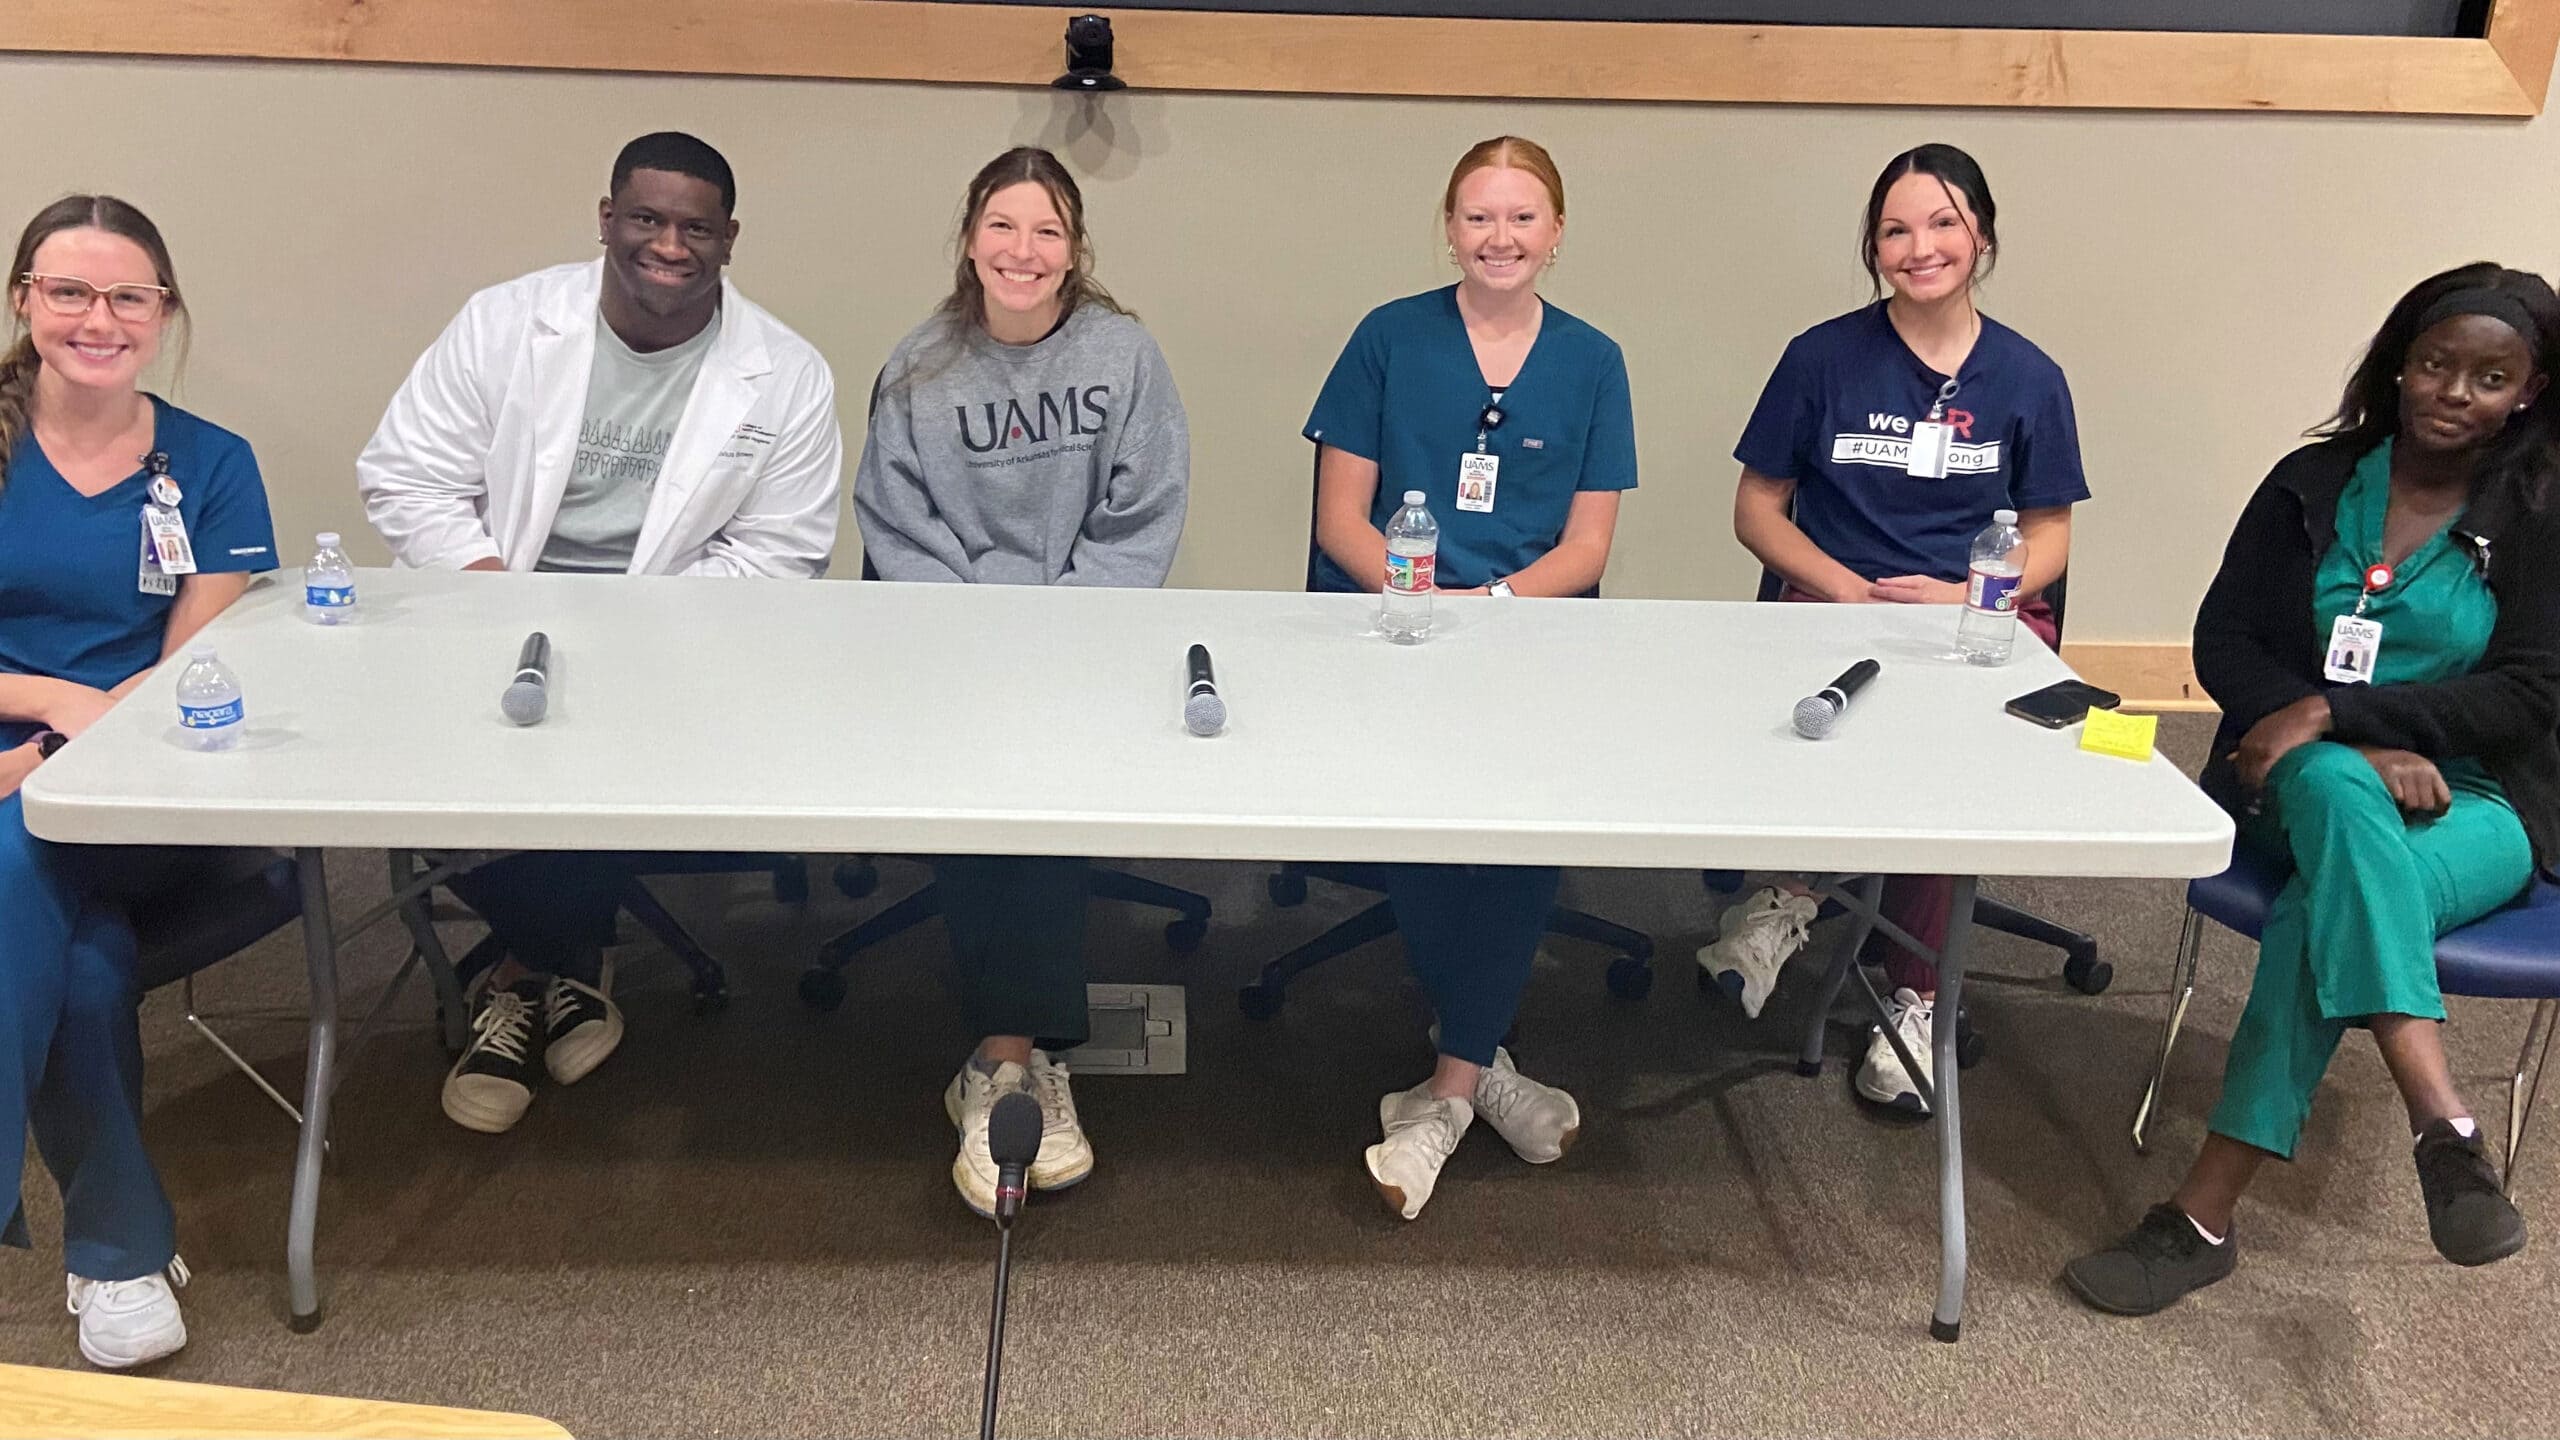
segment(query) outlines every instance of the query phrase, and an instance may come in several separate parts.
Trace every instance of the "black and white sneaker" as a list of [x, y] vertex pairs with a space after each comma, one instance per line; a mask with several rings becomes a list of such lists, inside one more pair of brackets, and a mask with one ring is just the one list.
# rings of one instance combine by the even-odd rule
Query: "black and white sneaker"
[[2524, 1219], [2504, 1194], [2497, 1175], [2476, 1132], [2466, 1137], [2448, 1119], [2431, 1122], [2415, 1140], [2414, 1160], [2423, 1192], [2432, 1242], [2442, 1257], [2459, 1266], [2481, 1266], [2517, 1253], [2527, 1241]]
[[[545, 1065], [554, 1081], [564, 1085], [576, 1083], [608, 1059], [622, 1041], [625, 1027], [623, 1015], [602, 988], [565, 976], [552, 976], [544, 993]], [[603, 985], [610, 985], [609, 969], [598, 976]]]
[[532, 1099], [531, 1080], [542, 1041], [536, 1014], [544, 999], [545, 979], [530, 975], [509, 988], [491, 987], [484, 992], [473, 1021], [473, 1038], [448, 1075], [442, 1090], [442, 1111], [457, 1124], [479, 1132], [494, 1134], [510, 1130], [521, 1118]]

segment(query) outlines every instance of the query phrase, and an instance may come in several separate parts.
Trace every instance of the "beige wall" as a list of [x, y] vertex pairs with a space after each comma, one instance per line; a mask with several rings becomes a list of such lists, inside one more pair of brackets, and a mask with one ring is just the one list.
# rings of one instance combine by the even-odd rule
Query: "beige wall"
[[[1442, 282], [1434, 206], [1449, 162], [1471, 140], [1512, 129], [1548, 143], [1570, 183], [1568, 254], [1547, 292], [1624, 344], [1634, 379], [1644, 481], [1625, 511], [1609, 588], [1619, 595], [1740, 598], [1757, 572], [1728, 531], [1733, 439], [1786, 337], [1865, 298], [1854, 256], [1858, 205], [1882, 160], [1921, 139], [1955, 141], [1983, 159], [1999, 198], [2006, 255], [1984, 305], [2058, 358], [2077, 394], [2095, 502], [2082, 509], [2073, 570], [2075, 640], [2181, 639], [2230, 519], [2265, 466], [2331, 404], [2354, 349], [2403, 287], [2433, 269], [2480, 257], [2560, 271], [2560, 124], [2305, 117], [1659, 106], [1124, 95], [1093, 101], [1038, 92], [901, 85], [0, 57], [0, 86], [18, 137], [0, 150], [0, 228], [72, 188], [108, 189], [142, 204], [167, 230], [198, 318], [179, 400], [251, 437], [263, 459], [289, 558], [321, 527], [348, 531], [363, 563], [380, 561], [353, 493], [351, 461], [413, 357], [474, 287], [593, 250], [592, 207], [618, 144], [647, 128], [689, 128], [724, 149], [742, 177], [737, 281], [826, 352], [848, 399], [848, 445], [859, 448], [860, 398], [886, 350], [942, 293], [958, 192], [975, 166], [1009, 143], [1048, 143], [1085, 177], [1105, 280], [1147, 320], [1171, 359], [1195, 433], [1193, 513], [1174, 581], [1191, 586], [1295, 586], [1303, 563], [1308, 457], [1296, 430], [1350, 326], [1378, 301]], [[851, 574], [856, 545], [848, 503], [837, 574]]]

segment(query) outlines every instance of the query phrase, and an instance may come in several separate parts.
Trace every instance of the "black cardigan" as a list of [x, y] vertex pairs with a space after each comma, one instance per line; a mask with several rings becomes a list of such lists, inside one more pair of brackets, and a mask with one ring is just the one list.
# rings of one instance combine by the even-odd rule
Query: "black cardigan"
[[2477, 757], [2500, 784], [2523, 822], [2541, 869], [2550, 874], [2560, 856], [2560, 586], [2560, 521], [2542, 501], [2504, 488], [2476, 495], [2453, 529], [2458, 544], [2486, 562], [2486, 579], [2500, 609], [2484, 655], [2472, 672], [2435, 684], [2335, 685], [2324, 678], [2327, 637], [2318, 633], [2312, 607], [2318, 565], [2335, 540], [2336, 509], [2362, 451], [2334, 438], [2300, 448], [2278, 463], [2245, 507], [2195, 621], [2192, 658], [2198, 680], [2224, 713], [2202, 781], [2207, 792], [2237, 814], [2245, 799], [2229, 756], [2248, 731], [2267, 715], [2305, 697], [2326, 694], [2334, 717], [2330, 740], [2410, 750], [2435, 761]]

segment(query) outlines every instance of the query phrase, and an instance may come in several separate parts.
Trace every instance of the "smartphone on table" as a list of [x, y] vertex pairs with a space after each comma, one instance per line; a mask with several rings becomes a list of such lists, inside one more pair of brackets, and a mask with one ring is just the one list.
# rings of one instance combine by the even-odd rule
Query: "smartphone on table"
[[2078, 722], [2092, 709], [2114, 710], [2122, 701], [2119, 695], [2075, 679], [2066, 680], [2011, 700], [2005, 707], [2008, 713], [2049, 729], [2061, 729]]

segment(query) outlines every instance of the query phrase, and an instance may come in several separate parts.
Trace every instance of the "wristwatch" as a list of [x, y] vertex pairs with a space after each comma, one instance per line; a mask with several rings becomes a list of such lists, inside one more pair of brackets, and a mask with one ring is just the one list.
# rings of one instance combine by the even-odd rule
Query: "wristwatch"
[[1505, 598], [1513, 598], [1516, 593], [1507, 579], [1495, 579], [1487, 586], [1489, 595]]

